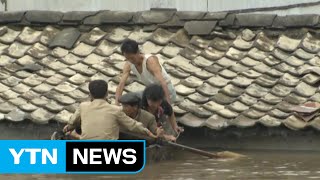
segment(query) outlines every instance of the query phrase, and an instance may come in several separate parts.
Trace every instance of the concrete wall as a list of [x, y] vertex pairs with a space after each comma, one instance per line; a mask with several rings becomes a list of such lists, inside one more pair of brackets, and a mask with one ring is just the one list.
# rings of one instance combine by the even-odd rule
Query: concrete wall
[[[0, 9], [2, 12], [5, 8], [4, 2], [6, 3], [8, 11], [42, 10], [64, 11], [62, 12], [71, 11], [86, 11], [109, 10], [138, 11], [148, 10], [151, 8], [175, 8], [180, 11], [206, 11], [215, 12], [220, 11], [241, 10], [257, 8], [286, 6], [290, 5], [316, 2], [319, 0], [1, 0]], [[270, 11], [273, 12], [279, 13], [279, 15], [296, 14], [310, 14], [319, 13], [318, 7], [300, 8], [302, 7], [287, 10], [277, 11]]]

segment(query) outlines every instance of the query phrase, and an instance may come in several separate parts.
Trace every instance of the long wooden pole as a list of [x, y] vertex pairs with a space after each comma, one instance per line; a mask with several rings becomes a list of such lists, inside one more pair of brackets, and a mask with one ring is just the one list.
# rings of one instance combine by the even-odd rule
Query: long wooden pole
[[[194, 148], [184, 145], [172, 142], [171, 141], [161, 140], [161, 143], [162, 141], [164, 145], [168, 145], [179, 148], [186, 150], [190, 152], [198, 154], [204, 156], [212, 158], [219, 158], [221, 157], [217, 154], [212, 153], [198, 149]], [[156, 142], [156, 139], [146, 136], [138, 134], [136, 134], [129, 132], [123, 132], [121, 133], [127, 134], [136, 138], [143, 139], [144, 139], [150, 142]]]

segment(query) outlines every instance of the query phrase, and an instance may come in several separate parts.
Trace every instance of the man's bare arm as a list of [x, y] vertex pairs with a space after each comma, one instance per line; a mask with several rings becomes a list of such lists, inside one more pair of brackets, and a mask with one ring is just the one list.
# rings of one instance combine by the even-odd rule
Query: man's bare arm
[[150, 72], [151, 72], [160, 83], [164, 91], [166, 99], [168, 103], [171, 103], [170, 95], [168, 87], [166, 82], [163, 76], [162, 75], [162, 71], [158, 58], [156, 56], [152, 56], [148, 59], [147, 63], [147, 67]]
[[117, 87], [115, 97], [116, 105], [119, 105], [119, 102], [118, 101], [120, 97], [122, 94], [123, 90], [125, 86], [125, 83], [128, 78], [130, 74], [130, 69], [131, 71], [130, 64], [127, 62], [126, 62], [123, 68], [123, 70], [119, 84]]

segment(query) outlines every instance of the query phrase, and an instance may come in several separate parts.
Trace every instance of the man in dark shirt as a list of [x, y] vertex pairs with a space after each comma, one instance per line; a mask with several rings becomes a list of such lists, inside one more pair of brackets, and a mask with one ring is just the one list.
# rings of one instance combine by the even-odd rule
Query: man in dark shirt
[[139, 96], [137, 93], [129, 92], [119, 98], [119, 101], [122, 105], [123, 110], [127, 116], [128, 116], [140, 122], [153, 133], [157, 135], [159, 137], [163, 137], [167, 140], [171, 141], [175, 141], [176, 139], [174, 136], [170, 135], [164, 133], [162, 128], [161, 126], [157, 126], [157, 123], [155, 117], [150, 113], [140, 108], [140, 103], [141, 101]]
[[[173, 110], [172, 106], [165, 100], [165, 97], [164, 92], [162, 88], [159, 84], [152, 84], [148, 86], [147, 86], [143, 92], [142, 95], [142, 100], [141, 104], [142, 108], [154, 115], [159, 126], [163, 124], [169, 124], [166, 122], [169, 122], [173, 131], [177, 134], [178, 133], [183, 132], [183, 128], [179, 127], [177, 124], [175, 116]], [[168, 130], [165, 127], [166, 131]]]

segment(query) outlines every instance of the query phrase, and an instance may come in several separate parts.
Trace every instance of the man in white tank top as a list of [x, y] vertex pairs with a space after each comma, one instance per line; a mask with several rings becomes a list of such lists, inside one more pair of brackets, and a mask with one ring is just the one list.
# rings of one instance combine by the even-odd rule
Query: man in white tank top
[[116, 90], [116, 104], [119, 105], [118, 99], [122, 94], [126, 81], [130, 74], [131, 69], [137, 78], [143, 82], [146, 87], [151, 84], [156, 83], [160, 84], [164, 90], [166, 99], [170, 104], [174, 102], [176, 97], [176, 93], [173, 84], [172, 84], [169, 76], [166, 71], [159, 62], [158, 57], [148, 54], [144, 54], [139, 51], [138, 44], [136, 41], [128, 39], [129, 40], [125, 40], [121, 47], [121, 51], [126, 58], [126, 62], [123, 68], [123, 73], [119, 84]]

